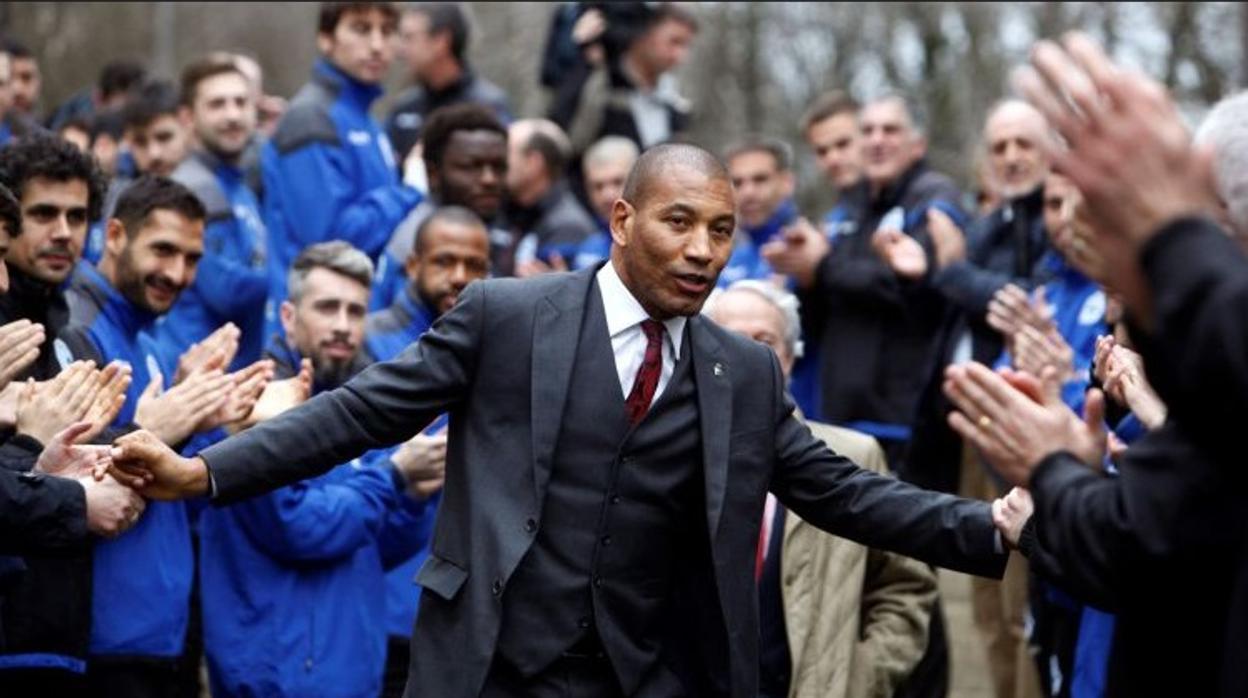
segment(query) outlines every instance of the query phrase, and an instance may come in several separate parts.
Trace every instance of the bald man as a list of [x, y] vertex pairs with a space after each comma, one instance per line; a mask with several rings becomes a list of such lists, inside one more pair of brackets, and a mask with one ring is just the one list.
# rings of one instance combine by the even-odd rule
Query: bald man
[[720, 328], [698, 314], [731, 250], [735, 222], [732, 186], [723, 165], [706, 151], [688, 145], [664, 145], [647, 152], [637, 161], [611, 214], [611, 259], [581, 272], [473, 282], [437, 324], [393, 361], [376, 364], [346, 385], [186, 460], [141, 432], [119, 441], [114, 457], [119, 468], [151, 478], [141, 492], [156, 499], [212, 494], [217, 503], [233, 502], [319, 473], [367, 449], [404, 441], [442, 413], [450, 413], [445, 487], [430, 557], [416, 577], [422, 590], [406, 696], [726, 696], [756, 698], [758, 689], [757, 552], [766, 491], [815, 526], [862, 543], [972, 573], [999, 576], [1005, 564], [988, 505], [924, 491], [860, 468], [830, 451], [793, 416], [780, 365], [768, 347]]

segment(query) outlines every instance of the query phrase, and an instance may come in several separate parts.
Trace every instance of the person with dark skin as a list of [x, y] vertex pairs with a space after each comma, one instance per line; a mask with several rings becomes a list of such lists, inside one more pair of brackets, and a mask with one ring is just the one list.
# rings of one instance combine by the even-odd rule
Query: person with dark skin
[[474, 282], [435, 327], [393, 361], [375, 364], [342, 387], [187, 459], [142, 432], [120, 438], [112, 453], [115, 470], [151, 498], [212, 495], [223, 504], [321, 473], [343, 458], [409, 438], [443, 412], [450, 412], [445, 485], [431, 556], [416, 577], [424, 589], [413, 639], [407, 696], [723, 695], [756, 697], [758, 681], [756, 590], [752, 567], [767, 490], [812, 524], [851, 539], [971, 573], [1000, 576], [1006, 559], [987, 504], [929, 492], [859, 468], [819, 443], [793, 416], [778, 361], [767, 347], [723, 330], [698, 314], [731, 252], [736, 206], [726, 169], [714, 156], [692, 145], [654, 147], [639, 159], [611, 213], [611, 261], [580, 273]]

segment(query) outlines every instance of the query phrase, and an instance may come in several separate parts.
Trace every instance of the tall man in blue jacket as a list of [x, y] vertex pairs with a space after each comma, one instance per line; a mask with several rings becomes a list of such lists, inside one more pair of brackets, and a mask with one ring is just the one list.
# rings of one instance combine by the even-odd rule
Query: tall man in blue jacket
[[181, 89], [182, 113], [193, 129], [197, 146], [170, 176], [191, 190], [205, 206], [204, 252], [195, 281], [158, 325], [156, 335], [178, 355], [230, 321], [241, 329], [240, 345], [234, 363], [239, 367], [258, 360], [264, 338], [263, 308], [268, 292], [268, 277], [265, 267], [265, 231], [256, 197], [247, 185], [240, 161], [255, 134], [256, 113], [251, 86], [235, 62], [225, 58], [209, 57], [190, 64], [183, 72]]
[[[384, 569], [411, 557], [427, 541], [432, 524], [423, 502], [404, 495], [409, 483], [401, 464], [374, 454], [340, 465], [321, 476], [227, 508], [204, 510], [201, 521], [202, 585], [206, 648], [215, 696], [374, 698], [379, 694], [386, 648], [383, 627], [386, 601]], [[373, 265], [366, 255], [340, 240], [311, 246], [296, 259], [289, 278], [290, 297], [280, 308], [286, 337], [275, 336], [268, 352], [282, 377], [296, 374], [304, 357], [313, 361], [315, 393], [336, 388], [369, 363], [362, 344]]]
[[[108, 221], [104, 256], [98, 267], [80, 264], [69, 293], [71, 325], [61, 336], [66, 350], [76, 358], [95, 360], [98, 366], [115, 360], [130, 364], [134, 377], [116, 424], [149, 424], [142, 395], [156, 374], [173, 377], [173, 365], [163, 364], [150, 332], [158, 316], [168, 310], [192, 280], [202, 249], [204, 210], [198, 199], [187, 189], [167, 179], [147, 176], [137, 179], [120, 197], [114, 217]], [[185, 503], [152, 504], [136, 527], [124, 536], [95, 546], [88, 679], [92, 695], [161, 696], [169, 694], [175, 660], [183, 651], [193, 568], [191, 543]], [[164, 432], [161, 437], [177, 443], [190, 434]], [[174, 409], [193, 414], [196, 405], [183, 401]]]
[[320, 9], [317, 39], [319, 54], [311, 81], [296, 94], [269, 142], [262, 149], [261, 166], [264, 189], [264, 220], [269, 232], [270, 297], [267, 312], [267, 328], [278, 332], [277, 307], [286, 296], [286, 272], [300, 251], [311, 244], [334, 239], [344, 240], [376, 259], [397, 225], [423, 198], [417, 190], [399, 183], [395, 154], [381, 126], [369, 115], [369, 108], [382, 93], [381, 83], [392, 61], [398, 12], [392, 3], [324, 3]]
[[[436, 209], [422, 224], [417, 234], [416, 244], [407, 261], [408, 284], [401, 297], [388, 308], [368, 315], [365, 344], [373, 359], [384, 362], [393, 359], [428, 330], [435, 320], [451, 308], [469, 283], [486, 277], [489, 272], [489, 238], [484, 222], [472, 211], [456, 205]], [[430, 552], [426, 546], [386, 575], [386, 613], [387, 655], [384, 696], [402, 696], [408, 666], [411, 630], [416, 617], [421, 588], [412, 581]], [[391, 452], [390, 458], [397, 463], [404, 461], [428, 475], [416, 485], [424, 495], [439, 490], [445, 466], [446, 433], [444, 420], [438, 419], [427, 429]], [[427, 514], [431, 517], [435, 508], [431, 505]]]

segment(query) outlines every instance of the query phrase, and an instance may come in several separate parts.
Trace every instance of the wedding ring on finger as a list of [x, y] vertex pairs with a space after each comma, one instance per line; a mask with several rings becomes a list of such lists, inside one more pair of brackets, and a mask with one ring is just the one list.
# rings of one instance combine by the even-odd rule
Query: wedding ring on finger
[[988, 415], [984, 415], [979, 417], [977, 424], [980, 429], [986, 430], [992, 425], [993, 421]]

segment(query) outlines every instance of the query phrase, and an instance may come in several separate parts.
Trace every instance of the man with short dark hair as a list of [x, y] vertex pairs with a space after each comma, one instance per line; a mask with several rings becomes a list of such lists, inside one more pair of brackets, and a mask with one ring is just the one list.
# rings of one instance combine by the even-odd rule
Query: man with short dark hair
[[491, 268], [495, 275], [511, 275], [511, 257], [516, 241], [515, 234], [498, 223], [505, 198], [508, 163], [508, 130], [487, 107], [474, 103], [460, 103], [435, 110], [428, 118], [422, 134], [422, 155], [429, 185], [429, 199], [413, 210], [394, 230], [379, 264], [372, 302], [372, 310], [381, 310], [400, 297], [408, 281], [403, 264], [415, 246], [418, 228], [428, 215], [439, 206], [461, 206], [475, 212], [489, 228]]
[[382, 93], [381, 85], [393, 57], [393, 40], [399, 13], [392, 2], [346, 2], [321, 4], [316, 39], [319, 54], [311, 79], [292, 100], [271, 139], [263, 146], [261, 156], [264, 195], [263, 210], [270, 241], [268, 249], [270, 288], [266, 320], [270, 331], [281, 331], [276, 309], [286, 297], [286, 275], [293, 260], [306, 246], [334, 239], [345, 240], [374, 259], [380, 255], [392, 231], [423, 198], [421, 192], [398, 181], [396, 157], [383, 130], [369, 114], [369, 108]]
[[191, 126], [197, 146], [173, 173], [172, 178], [191, 189], [205, 206], [207, 216], [204, 234], [205, 253], [193, 284], [156, 329], [162, 344], [179, 355], [226, 323], [233, 323], [242, 331], [234, 365], [235, 369], [259, 359], [264, 341], [264, 307], [269, 290], [265, 262], [266, 233], [256, 198], [247, 185], [241, 161], [255, 134], [256, 116], [251, 85], [233, 60], [205, 58], [188, 66], [182, 74], [182, 115]]
[[421, 130], [429, 114], [440, 107], [463, 102], [477, 103], [491, 109], [500, 121], [507, 123], [511, 118], [506, 94], [498, 86], [475, 74], [468, 61], [467, 51], [470, 40], [470, 25], [459, 3], [410, 3], [404, 7], [399, 22], [399, 54], [414, 85], [398, 96], [386, 122], [386, 130], [396, 153], [405, 158], [420, 139]]
[[445, 487], [433, 553], [416, 578], [424, 589], [413, 640], [407, 696], [720, 695], [757, 698], [758, 634], [754, 564], [767, 490], [810, 523], [860, 542], [977, 574], [1000, 575], [1004, 561], [988, 505], [929, 492], [861, 469], [825, 448], [793, 417], [776, 357], [759, 343], [724, 331], [698, 314], [731, 251], [736, 208], [728, 175], [716, 157], [691, 145], [663, 145], [642, 154], [612, 211], [613, 257], [602, 268], [524, 279], [474, 282], [431, 330], [394, 360], [373, 365], [346, 385], [187, 460], [141, 432], [117, 440], [113, 464], [148, 497], [169, 498], [214, 494], [224, 504], [325, 472], [346, 457], [409, 438], [445, 411], [450, 413]]
[[27, 45], [11, 37], [6, 37], [0, 44], [0, 49], [10, 57], [11, 67], [12, 106], [16, 112], [34, 121], [39, 120], [36, 111], [41, 97], [42, 75], [38, 61]]
[[861, 176], [862, 160], [858, 121], [859, 104], [851, 97], [838, 89], [820, 95], [808, 108], [802, 118], [801, 129], [808, 144], [815, 153], [819, 169], [838, 192], [843, 193], [858, 183]]
[[[151, 424], [151, 386], [160, 384], [160, 376], [174, 377], [174, 363], [164, 362], [150, 334], [156, 319], [172, 307], [180, 293], [191, 284], [202, 249], [204, 209], [192, 192], [168, 179], [144, 175], [131, 184], [121, 196], [106, 229], [105, 253], [98, 267], [83, 264], [76, 273], [69, 297], [72, 324], [61, 337], [73, 358], [94, 360], [99, 366], [116, 360], [130, 365], [134, 377], [115, 425]], [[95, 545], [90, 653], [87, 670], [90, 695], [167, 696], [175, 683], [174, 661], [182, 654], [188, 618], [193, 564], [188, 515], [184, 503], [152, 503], [140, 524], [122, 537]], [[197, 414], [197, 398], [162, 407]], [[197, 431], [217, 426], [206, 417], [191, 427]], [[189, 431], [165, 438], [178, 444], [191, 435]], [[217, 379], [217, 392], [223, 391], [225, 378]]]
[[15, 88], [13, 67], [14, 61], [12, 55], [0, 49], [0, 146], [29, 133], [38, 128], [31, 118], [15, 106]]
[[186, 157], [191, 145], [191, 134], [189, 126], [182, 117], [177, 89], [169, 82], [152, 82], [142, 87], [134, 97], [122, 110], [124, 129], [123, 143], [132, 158], [136, 173], [169, 176]]
[[[206, 510], [200, 519], [205, 643], [214, 695], [229, 696], [376, 698], [384, 668], [386, 598], [383, 571], [411, 557], [427, 540], [432, 519], [425, 511], [425, 499], [406, 496], [409, 480], [403, 465], [380, 452], [341, 464], [324, 475], [233, 506]], [[276, 363], [279, 377], [295, 376], [305, 360], [311, 362], [315, 394], [341, 386], [369, 363], [362, 341], [373, 265], [366, 255], [341, 240], [312, 245], [297, 257], [289, 275], [289, 297], [280, 307], [285, 336], [275, 336], [266, 355]]]

